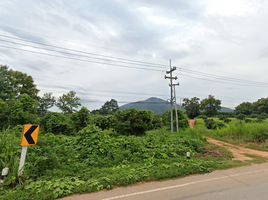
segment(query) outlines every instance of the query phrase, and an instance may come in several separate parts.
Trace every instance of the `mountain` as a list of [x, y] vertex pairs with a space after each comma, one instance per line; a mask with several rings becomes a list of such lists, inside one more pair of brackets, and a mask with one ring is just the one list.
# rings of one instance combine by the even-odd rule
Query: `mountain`
[[[155, 114], [162, 115], [162, 114], [170, 109], [170, 104], [166, 101], [159, 98], [153, 97], [152, 97], [148, 99], [143, 101], [133, 102], [135, 103], [130, 103], [123, 105], [119, 107], [119, 110], [123, 110], [128, 109], [132, 107], [134, 107], [138, 109], [139, 110], [145, 109], [146, 110], [150, 110], [154, 111]], [[179, 104], [177, 104], [177, 108], [179, 109], [180, 108]], [[185, 110], [182, 107], [183, 111]]]
[[[123, 105], [119, 107], [119, 110], [123, 110], [128, 109], [134, 107], [138, 109], [139, 110], [145, 109], [146, 110], [150, 110], [154, 111], [155, 114], [162, 115], [162, 114], [170, 109], [170, 104], [166, 101], [162, 99], [154, 97], [152, 97], [148, 99], [147, 100], [130, 103]], [[225, 107], [222, 107], [220, 111], [221, 112], [233, 112], [233, 110], [229, 108]], [[180, 109], [180, 105], [178, 103], [177, 105], [177, 109]], [[183, 107], [182, 106], [182, 110], [185, 111]]]

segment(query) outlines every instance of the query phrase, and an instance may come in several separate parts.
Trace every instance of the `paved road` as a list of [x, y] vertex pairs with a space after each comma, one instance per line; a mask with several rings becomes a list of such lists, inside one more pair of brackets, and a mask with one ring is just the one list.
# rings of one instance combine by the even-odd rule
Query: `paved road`
[[88, 194], [66, 197], [62, 200], [118, 200], [116, 199], [125, 200], [198, 200], [233, 200], [231, 199], [240, 200], [268, 200], [268, 163], [262, 164], [249, 166], [226, 170], [219, 170], [208, 174], [191, 176], [179, 179], [159, 182], [146, 183], [130, 187], [124, 187], [115, 189], [108, 191], [104, 191]]

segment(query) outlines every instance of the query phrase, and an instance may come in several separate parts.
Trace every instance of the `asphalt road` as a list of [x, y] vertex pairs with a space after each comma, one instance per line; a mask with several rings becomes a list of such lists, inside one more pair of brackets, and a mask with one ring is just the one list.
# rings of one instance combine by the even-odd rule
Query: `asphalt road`
[[125, 200], [199, 200], [233, 200], [231, 199], [240, 200], [268, 200], [268, 163], [249, 166], [225, 170], [219, 170], [208, 174], [200, 175], [195, 175], [179, 179], [160, 182], [145, 183], [129, 187], [122, 187], [107, 191], [103, 191], [87, 194], [71, 196], [63, 198], [63, 200], [118, 200], [116, 199]]

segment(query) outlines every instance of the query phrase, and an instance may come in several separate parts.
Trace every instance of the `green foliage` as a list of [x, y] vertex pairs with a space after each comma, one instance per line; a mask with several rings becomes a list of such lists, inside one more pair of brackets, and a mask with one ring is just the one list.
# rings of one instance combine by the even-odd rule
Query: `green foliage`
[[152, 127], [152, 111], [142, 110], [138, 110], [135, 108], [131, 108], [123, 111], [119, 111], [119, 109], [115, 114], [115, 123], [113, 128], [114, 128], [117, 133], [124, 135], [141, 135], [145, 134], [145, 131]]
[[55, 112], [51, 112], [41, 119], [40, 124], [41, 122], [41, 127], [43, 128], [45, 132], [51, 132], [55, 134], [65, 134], [70, 135], [71, 133], [70, 127], [70, 123], [68, 119], [64, 114]]
[[77, 132], [85, 127], [92, 122], [89, 121], [91, 121], [91, 117], [90, 112], [87, 108], [83, 106], [80, 110], [74, 113], [70, 116], [70, 118], [72, 121], [73, 127], [74, 125], [73, 129]]
[[9, 124], [10, 124], [14, 126], [19, 124], [21, 125], [25, 124], [36, 123], [37, 121], [37, 102], [33, 99], [27, 94], [25, 94], [27, 93], [23, 94], [16, 100], [14, 104], [11, 108], [10, 110], [10, 114], [8, 118]]
[[[185, 116], [181, 110], [177, 110], [178, 122], [179, 129], [180, 128], [184, 129], [183, 130], [187, 128], [188, 127], [189, 127], [188, 119], [186, 115]], [[170, 128], [171, 120], [171, 112], [170, 110], [168, 111], [162, 115], [163, 122], [164, 124], [169, 126]], [[176, 113], [174, 108], [173, 111], [173, 127], [176, 127]]]
[[186, 111], [187, 116], [191, 119], [193, 119], [199, 115], [200, 115], [200, 105], [199, 101], [200, 99], [196, 97], [192, 97], [190, 101], [188, 98], [184, 98], [183, 101], [184, 103], [182, 105]]
[[152, 125], [151, 129], [163, 128], [162, 127], [162, 119], [159, 115], [155, 114], [153, 114]]
[[19, 165], [19, 155], [21, 151], [21, 149], [19, 145], [19, 140], [20, 136], [18, 132], [19, 128], [21, 133], [22, 129], [22, 126], [18, 126], [18, 127], [11, 129], [6, 129], [5, 131], [1, 132], [0, 133], [0, 169], [7, 167], [9, 168], [9, 173], [7, 178], [5, 178], [5, 186], [14, 186], [17, 178], [17, 174]]
[[[256, 123], [245, 123], [244, 121], [240, 121], [240, 122], [235, 124], [231, 124], [228, 126], [219, 130], [217, 130], [214, 134], [218, 136], [216, 137], [223, 138], [230, 138], [233, 140], [243, 140], [244, 142], [263, 143], [268, 139], [268, 122]], [[265, 146], [267, 148], [266, 143]]]
[[206, 127], [209, 129], [220, 129], [224, 127], [226, 127], [224, 123], [220, 122], [216, 122], [212, 119], [206, 119], [205, 122]]
[[103, 115], [104, 114], [112, 114], [116, 112], [118, 109], [119, 111], [119, 107], [117, 101], [115, 99], [111, 99], [110, 101], [105, 102], [105, 103], [101, 108], [100, 110], [99, 108], [99, 114]]
[[[141, 181], [159, 180], [169, 178], [181, 177], [189, 174], [209, 172], [218, 167], [219, 163], [225, 163], [224, 158], [208, 159], [197, 158], [196, 156], [204, 153], [203, 147], [206, 141], [201, 134], [191, 129], [187, 129], [183, 132], [172, 134], [168, 131], [161, 129], [147, 132], [143, 137], [120, 135], [112, 136], [114, 135], [102, 131], [98, 126], [90, 125], [79, 131], [78, 136], [55, 135], [51, 133], [43, 134], [39, 135], [37, 144], [28, 148], [26, 163], [24, 169], [24, 176], [20, 179], [22, 185], [18, 185], [11, 190], [9, 185], [5, 185], [0, 191], [1, 199], [5, 200], [14, 199], [50, 199], [57, 198], [76, 193], [87, 193], [104, 189], [110, 189], [116, 186], [126, 185]], [[191, 160], [186, 159], [186, 152], [191, 152]], [[13, 180], [12, 176], [4, 181]], [[14, 140], [10, 141], [10, 143], [14, 143]]]
[[236, 107], [235, 108], [234, 113], [237, 115], [241, 114], [246, 115], [250, 115], [252, 113], [253, 109], [253, 104], [249, 102], [244, 102], [240, 104]]
[[92, 118], [92, 124], [94, 124], [103, 130], [106, 129], [113, 128], [115, 121], [115, 116], [113, 115], [108, 115], [102, 116], [104, 115], [100, 115], [96, 114], [98, 115], [93, 115]]
[[236, 116], [237, 119], [244, 120], [246, 116], [244, 114], [240, 114]]
[[71, 114], [76, 111], [75, 108], [79, 108], [77, 107], [81, 106], [80, 99], [77, 95], [76, 97], [76, 92], [72, 91], [71, 91], [66, 94], [64, 94], [57, 99], [57, 101], [56, 106], [65, 114]]
[[209, 94], [208, 98], [203, 99], [201, 102], [201, 110], [203, 110], [203, 113], [208, 116], [211, 117], [216, 115], [221, 108], [221, 100], [215, 99], [214, 96], [210, 95]]
[[223, 119], [224, 123], [228, 123], [232, 121], [232, 120], [228, 118], [225, 118]]
[[51, 95], [54, 93], [46, 93], [42, 96], [44, 97], [39, 97], [38, 102], [38, 112], [39, 116], [45, 116], [49, 108], [51, 108], [56, 102], [56, 98], [53, 96]]
[[17, 71], [13, 71], [11, 68], [10, 71], [6, 65], [0, 65], [0, 99], [1, 99], [5, 102], [7, 102], [13, 99], [17, 99], [20, 95], [26, 94], [32, 98], [33, 99], [37, 99], [37, 94], [39, 90], [37, 90], [33, 80], [31, 76], [28, 76], [27, 74]]
[[250, 119], [246, 118], [245, 121], [247, 123], [251, 123], [253, 121]]

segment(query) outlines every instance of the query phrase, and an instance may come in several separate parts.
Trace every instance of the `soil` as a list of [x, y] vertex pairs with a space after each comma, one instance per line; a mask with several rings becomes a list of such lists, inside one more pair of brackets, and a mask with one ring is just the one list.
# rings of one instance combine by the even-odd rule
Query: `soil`
[[195, 124], [195, 120], [193, 118], [192, 120], [188, 120], [188, 122], [191, 128], [193, 128]]
[[261, 151], [257, 150], [250, 149], [243, 147], [238, 146], [225, 142], [220, 141], [215, 139], [204, 136], [205, 137], [206, 137], [208, 142], [221, 146], [225, 147], [226, 148], [233, 153], [234, 158], [231, 160], [238, 160], [243, 161], [247, 160], [251, 160], [253, 159], [242, 154], [250, 154], [263, 157], [268, 158], [268, 152]]

